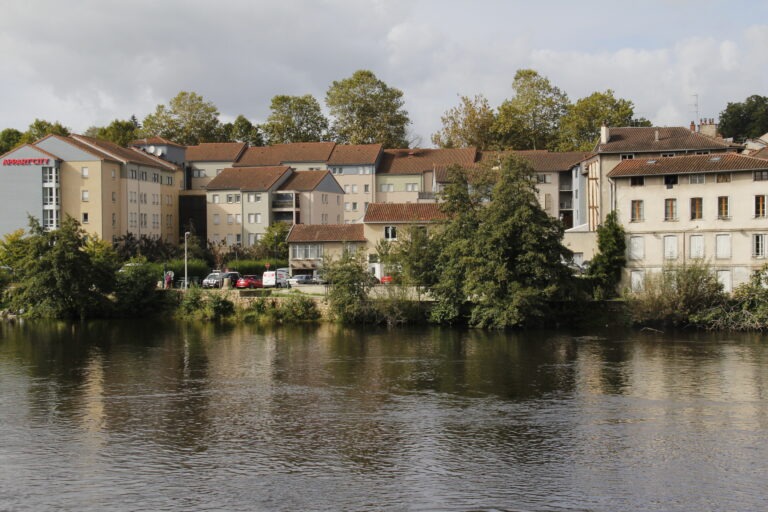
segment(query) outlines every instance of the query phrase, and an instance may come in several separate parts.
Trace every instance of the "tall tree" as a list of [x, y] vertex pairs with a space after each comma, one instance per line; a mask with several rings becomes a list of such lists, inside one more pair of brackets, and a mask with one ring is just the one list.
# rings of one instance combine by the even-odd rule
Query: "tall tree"
[[567, 112], [560, 120], [559, 140], [558, 149], [562, 151], [591, 151], [594, 147], [600, 134], [600, 128], [605, 123], [609, 126], [632, 126], [634, 117], [634, 106], [632, 101], [614, 97], [614, 91], [609, 89], [604, 92], [596, 92], [586, 97], [580, 99], [568, 107]]
[[115, 119], [110, 124], [105, 127], [94, 127], [89, 129], [85, 134], [100, 139], [109, 141], [124, 147], [130, 145], [130, 143], [138, 138], [139, 131], [133, 120], [123, 120]]
[[142, 132], [144, 136], [159, 136], [184, 145], [194, 145], [204, 142], [218, 141], [221, 137], [221, 124], [218, 118], [219, 113], [217, 107], [211, 102], [205, 101], [203, 97], [193, 92], [182, 91], [169, 101], [168, 106], [158, 105], [154, 113], [149, 115], [144, 119]]
[[515, 95], [512, 99], [504, 101], [498, 110], [497, 120], [494, 129], [502, 147], [508, 149], [552, 149], [557, 145], [559, 121], [566, 114], [569, 103], [567, 95], [558, 88], [551, 84], [549, 80], [530, 69], [522, 69], [517, 71], [512, 85]]
[[299, 96], [278, 95], [272, 98], [270, 107], [271, 113], [262, 128], [265, 134], [269, 144], [322, 141], [327, 138], [328, 126], [328, 120], [323, 114], [319, 102], [310, 94]]
[[57, 121], [52, 123], [48, 121], [40, 119], [35, 119], [34, 123], [31, 123], [27, 131], [23, 135], [21, 141], [23, 143], [31, 143], [51, 134], [66, 136], [70, 135], [70, 130]]
[[594, 295], [600, 298], [610, 298], [616, 296], [616, 288], [620, 281], [622, 270], [626, 263], [626, 242], [624, 229], [619, 222], [617, 212], [612, 210], [606, 217], [606, 221], [597, 228], [597, 236], [598, 252], [592, 260], [587, 273], [594, 281], [595, 288]]
[[249, 146], [263, 146], [264, 144], [261, 132], [258, 126], [254, 126], [244, 115], [239, 115], [232, 124], [232, 127], [229, 136], [229, 140], [235, 142], [245, 142], [249, 144]]
[[23, 135], [21, 131], [11, 128], [6, 128], [0, 132], [0, 155], [7, 153], [9, 151], [21, 143]]
[[326, 103], [333, 118], [332, 131], [336, 140], [341, 143], [358, 144], [381, 143], [385, 148], [408, 147], [407, 130], [410, 120], [404, 106], [403, 93], [398, 89], [391, 87], [377, 78], [373, 72], [366, 70], [358, 70], [349, 78], [333, 82], [326, 94]]
[[736, 140], [740, 141], [749, 138], [757, 138], [768, 133], [768, 97], [756, 95], [752, 95], [743, 102], [729, 102], [725, 110], [720, 113], [719, 124], [719, 131], [725, 137], [732, 137]]
[[480, 150], [488, 149], [494, 145], [493, 126], [496, 120], [495, 112], [483, 95], [477, 95], [472, 98], [465, 96], [460, 97], [460, 104], [447, 111], [441, 118], [443, 126], [441, 130], [432, 135], [432, 141], [435, 145], [445, 148], [468, 147], [475, 147]]

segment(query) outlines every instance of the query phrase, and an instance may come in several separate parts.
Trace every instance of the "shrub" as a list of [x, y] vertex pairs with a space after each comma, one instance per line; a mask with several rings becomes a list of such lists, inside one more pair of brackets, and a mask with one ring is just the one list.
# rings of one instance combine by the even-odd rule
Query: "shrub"
[[155, 266], [139, 260], [126, 265], [116, 274], [115, 295], [117, 313], [122, 316], [134, 317], [159, 312], [163, 296], [157, 289], [158, 278]]
[[235, 315], [235, 308], [234, 303], [223, 295], [218, 293], [209, 293], [206, 298], [205, 318], [211, 320], [218, 320]]
[[294, 295], [276, 303], [276, 307], [270, 310], [270, 316], [276, 321], [280, 323], [293, 322], [309, 322], [318, 320], [321, 315], [314, 300], [304, 296]]

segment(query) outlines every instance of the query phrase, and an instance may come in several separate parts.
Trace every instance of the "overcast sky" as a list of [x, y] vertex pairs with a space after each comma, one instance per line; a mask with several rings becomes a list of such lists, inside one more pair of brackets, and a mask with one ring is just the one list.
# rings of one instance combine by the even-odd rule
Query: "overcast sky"
[[266, 120], [272, 96], [313, 94], [324, 106], [325, 93], [332, 81], [349, 77], [357, 69], [369, 69], [389, 85], [401, 89], [412, 123], [410, 131], [426, 148], [445, 111], [458, 104], [458, 95], [484, 94], [494, 107], [512, 96], [511, 83], [517, 69], [534, 68], [574, 100], [599, 90], [613, 89], [617, 96], [634, 101], [636, 114], [663, 126], [688, 125], [696, 116], [696, 101], [700, 117], [717, 117], [729, 102], [740, 101], [753, 94], [768, 95], [768, 0], [569, 1], [439, 0], [163, 0], [116, 2], [108, 0], [26, 0], [4, 2], [0, 19], [0, 46], [3, 63], [0, 85], [0, 127], [24, 130], [36, 118], [59, 121], [76, 132], [135, 115], [139, 120], [183, 90], [194, 91], [217, 106], [224, 122], [242, 114], [256, 123]]

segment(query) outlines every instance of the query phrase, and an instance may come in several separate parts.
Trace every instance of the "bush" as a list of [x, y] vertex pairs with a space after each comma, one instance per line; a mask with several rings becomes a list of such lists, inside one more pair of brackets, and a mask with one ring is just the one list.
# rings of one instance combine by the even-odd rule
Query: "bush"
[[273, 270], [277, 268], [288, 268], [288, 261], [275, 261], [274, 259], [262, 260], [231, 260], [226, 263], [226, 267], [243, 275], [262, 275], [265, 270], [266, 272], [266, 264], [269, 263], [271, 269]]
[[[197, 278], [197, 283], [200, 283], [209, 273], [209, 265], [205, 260], [199, 259], [188, 259], [187, 264], [187, 270], [190, 283], [194, 283], [195, 282], [194, 278]], [[175, 281], [181, 280], [183, 283], [184, 273], [184, 259], [179, 259], [169, 260], [163, 265], [158, 265], [159, 275], [162, 275], [163, 266], [167, 270], [171, 270], [174, 274]]]
[[768, 267], [764, 267], [759, 271], [754, 273], [750, 281], [737, 287], [733, 292], [732, 296], [722, 303], [693, 315], [693, 320], [699, 325], [712, 330], [762, 331], [768, 329]]
[[207, 297], [205, 312], [206, 312], [205, 318], [211, 320], [218, 320], [235, 315], [235, 307], [233, 302], [221, 294], [217, 293], [209, 293]]
[[292, 323], [317, 321], [320, 317], [320, 312], [314, 300], [306, 296], [293, 295], [281, 301], [277, 302], [275, 307], [269, 311], [269, 315], [277, 322], [281, 323], [294, 322]]
[[123, 267], [116, 275], [115, 294], [117, 313], [122, 316], [136, 317], [159, 312], [163, 296], [157, 289], [158, 276], [155, 266], [142, 261], [133, 261], [132, 263]]
[[185, 316], [192, 316], [203, 310], [205, 306], [205, 293], [201, 288], [193, 287], [184, 292], [182, 299], [179, 306], [179, 313]]

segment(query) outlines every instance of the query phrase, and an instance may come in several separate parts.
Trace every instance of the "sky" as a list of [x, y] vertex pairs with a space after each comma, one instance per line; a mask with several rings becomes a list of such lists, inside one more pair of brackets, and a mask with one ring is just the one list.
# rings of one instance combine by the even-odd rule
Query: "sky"
[[193, 91], [217, 106], [224, 123], [242, 114], [255, 123], [266, 121], [272, 96], [313, 94], [323, 106], [328, 86], [360, 69], [372, 70], [380, 80], [401, 90], [410, 119], [409, 136], [416, 146], [431, 147], [430, 136], [441, 128], [441, 115], [458, 104], [460, 96], [484, 95], [494, 108], [514, 95], [511, 84], [517, 69], [534, 69], [567, 94], [571, 102], [606, 88], [635, 104], [635, 113], [660, 126], [687, 126], [696, 118], [717, 118], [729, 102], [743, 102], [750, 94], [768, 95], [768, 0], [643, 0], [583, 1], [451, 0], [133, 0], [127, 3], [108, 0], [5, 0], [0, 18], [0, 50], [4, 71], [0, 84], [0, 127], [24, 130], [37, 118], [60, 122], [77, 133], [134, 115], [140, 120], [181, 91]]

